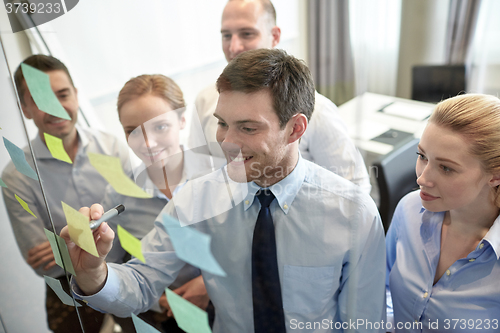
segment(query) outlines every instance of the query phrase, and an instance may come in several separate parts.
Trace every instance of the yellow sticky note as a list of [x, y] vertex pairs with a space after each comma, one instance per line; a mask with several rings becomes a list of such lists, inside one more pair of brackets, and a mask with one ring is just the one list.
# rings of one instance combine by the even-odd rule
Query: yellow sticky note
[[135, 237], [122, 227], [118, 224], [117, 232], [120, 243], [123, 249], [133, 256], [145, 263], [146, 262], [142, 252], [141, 242]]
[[62, 161], [72, 164], [72, 162], [70, 158], [65, 150], [61, 139], [46, 133], [44, 133], [45, 141], [48, 148], [53, 157]]
[[80, 248], [97, 257], [99, 257], [95, 243], [92, 230], [90, 228], [89, 221], [88, 217], [84, 216], [74, 209], [68, 205], [61, 201], [63, 209], [67, 222], [69, 229], [69, 233], [72, 241], [80, 247]]
[[146, 193], [125, 174], [122, 168], [119, 158], [100, 154], [88, 153], [88, 155], [90, 162], [99, 173], [104, 177], [117, 193], [128, 196], [140, 198], [151, 198], [152, 196]]
[[28, 205], [25, 201], [15, 194], [15, 197], [17, 200], [26, 211], [36, 218], [38, 217], [30, 210], [30, 209]]

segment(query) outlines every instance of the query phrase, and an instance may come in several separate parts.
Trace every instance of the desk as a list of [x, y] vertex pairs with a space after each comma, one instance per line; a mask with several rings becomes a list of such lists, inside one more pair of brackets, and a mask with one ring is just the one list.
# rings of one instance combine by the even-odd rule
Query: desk
[[[427, 122], [427, 117], [433, 109], [435, 104], [427, 103], [382, 95], [367, 92], [343, 104], [338, 108], [339, 114], [348, 126], [351, 137], [361, 152], [380, 156], [388, 153], [392, 150], [394, 146], [409, 136], [420, 137], [424, 129]], [[397, 137], [392, 140], [388, 140], [391, 144], [381, 142], [373, 139], [391, 130], [396, 134], [401, 131], [400, 135], [401, 139]], [[408, 133], [408, 136], [403, 136], [404, 133]]]
[[421, 102], [388, 96], [371, 93], [365, 93], [345, 103], [338, 108], [339, 114], [348, 126], [350, 136], [362, 154], [369, 172], [372, 188], [371, 195], [378, 206], [380, 198], [377, 182], [377, 170], [372, 169], [373, 163], [384, 155], [392, 151], [395, 145], [415, 137], [419, 138], [424, 130], [428, 117], [434, 108], [435, 104]]

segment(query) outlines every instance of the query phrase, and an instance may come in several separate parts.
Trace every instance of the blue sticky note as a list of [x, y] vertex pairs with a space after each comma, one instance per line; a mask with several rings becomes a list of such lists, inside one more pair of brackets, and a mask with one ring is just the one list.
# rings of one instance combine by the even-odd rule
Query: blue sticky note
[[67, 112], [63, 107], [54, 93], [51, 87], [49, 75], [37, 69], [23, 63], [21, 65], [24, 78], [30, 93], [35, 103], [40, 110], [56, 117], [68, 120], [71, 120]]
[[[44, 276], [45, 281], [47, 284], [56, 294], [63, 303], [70, 306], [74, 306], [73, 300], [72, 297], [67, 294], [62, 287], [61, 282], [58, 280], [54, 278], [48, 276]], [[74, 302], [77, 304], [77, 307], [82, 306], [78, 302]]]
[[24, 151], [4, 137], [3, 138], [4, 144], [17, 170], [27, 176], [35, 180], [38, 180], [38, 177], [35, 171], [31, 167], [26, 160], [25, 156]]
[[147, 323], [145, 322], [134, 314], [132, 314], [132, 319], [137, 333], [160, 333], [159, 331]]
[[190, 227], [181, 227], [180, 222], [167, 214], [163, 214], [163, 223], [171, 239], [177, 256], [182, 260], [194, 266], [213, 274], [221, 276], [226, 276], [226, 274], [212, 254], [210, 248], [211, 237]]
[[7, 188], [8, 187], [0, 177], [0, 186], [3, 187]]

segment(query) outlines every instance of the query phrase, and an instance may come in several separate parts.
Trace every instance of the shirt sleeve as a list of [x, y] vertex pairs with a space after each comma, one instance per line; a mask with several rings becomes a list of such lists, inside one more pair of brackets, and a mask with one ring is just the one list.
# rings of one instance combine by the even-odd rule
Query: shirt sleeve
[[137, 259], [133, 259], [123, 265], [108, 264], [108, 275], [105, 285], [98, 293], [88, 296], [83, 295], [74, 279], [71, 286], [76, 298], [83, 300], [96, 310], [108, 312], [120, 317], [129, 317], [131, 313], [138, 314], [150, 309], [158, 300], [164, 291], [176, 278], [180, 270], [184, 267], [185, 263], [177, 257], [169, 236], [166, 232], [161, 219], [162, 214], [167, 214], [171, 212], [172, 204], [168, 204], [162, 212], [155, 223], [155, 228], [142, 239], [142, 248], [146, 264]]
[[[382, 223], [373, 202], [371, 204], [372, 210], [359, 206], [360, 216], [357, 228], [353, 228], [352, 237], [352, 246], [343, 265], [339, 298], [339, 315], [342, 322], [350, 323], [356, 322], [355, 332], [376, 332], [370, 324], [385, 322], [385, 271], [384, 266], [385, 258], [384, 235]], [[384, 331], [381, 326], [380, 332]]]
[[[6, 208], [18, 246], [24, 259], [28, 260], [28, 251], [34, 247], [48, 241], [44, 231], [44, 224], [42, 218], [41, 210], [46, 206], [40, 207], [34, 191], [40, 187], [37, 181], [32, 181], [11, 168], [10, 164], [2, 175], [2, 179], [9, 188], [2, 188], [3, 197]], [[63, 270], [57, 265], [49, 270], [44, 270], [45, 265], [41, 265], [37, 268], [33, 270], [40, 276], [46, 275], [53, 277], [57, 277], [64, 274]], [[28, 213], [21, 205], [15, 197], [15, 194], [28, 204], [28, 206], [35, 216]], [[52, 231], [52, 228], [47, 226], [47, 229]]]
[[315, 108], [308, 128], [303, 138], [305, 143], [298, 146], [309, 151], [305, 156], [310, 155], [311, 161], [337, 174], [359, 186], [368, 194], [371, 189], [369, 177], [363, 158], [351, 139], [348, 134], [347, 127], [337, 112], [336, 106], [330, 101], [324, 97], [317, 95]]

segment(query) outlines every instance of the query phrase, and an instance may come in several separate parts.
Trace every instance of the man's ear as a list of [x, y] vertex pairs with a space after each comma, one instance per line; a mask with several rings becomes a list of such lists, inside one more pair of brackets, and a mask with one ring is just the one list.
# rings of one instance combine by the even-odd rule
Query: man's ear
[[306, 116], [302, 113], [299, 113], [295, 115], [290, 120], [287, 125], [288, 128], [289, 126], [289, 135], [288, 142], [289, 144], [294, 142], [298, 140], [302, 137], [306, 130], [308, 125], [308, 121]]
[[185, 128], [186, 122], [186, 120], [184, 115], [185, 114], [181, 115], [179, 120], [180, 126], [180, 128], [181, 130]]
[[279, 27], [278, 26], [274, 26], [271, 31], [272, 39], [272, 47], [274, 48], [280, 41], [281, 31]]

